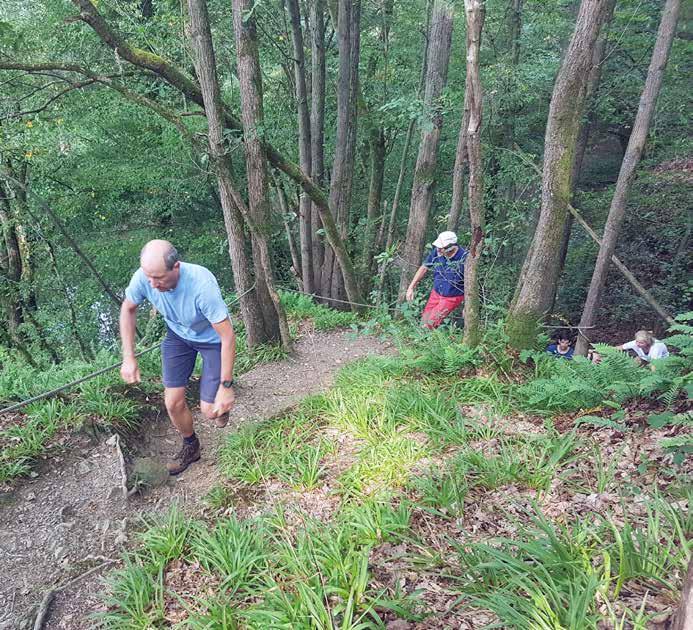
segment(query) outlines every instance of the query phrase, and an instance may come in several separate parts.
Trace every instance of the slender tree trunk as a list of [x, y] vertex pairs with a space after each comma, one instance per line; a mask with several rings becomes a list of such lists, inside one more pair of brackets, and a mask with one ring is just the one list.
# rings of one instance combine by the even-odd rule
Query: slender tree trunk
[[[294, 68], [298, 121], [299, 143], [299, 161], [301, 169], [308, 175], [312, 177], [311, 133], [306, 82], [304, 47], [299, 4], [298, 0], [286, 0], [291, 22], [294, 62]], [[299, 205], [299, 229], [301, 252], [301, 274], [304, 290], [308, 293], [313, 293], [314, 289], [313, 277], [312, 212], [311, 200], [306, 193], [302, 190]]]
[[[647, 138], [668, 59], [675, 31], [681, 4], [681, 0], [666, 0], [644, 88], [642, 93], [638, 110], [619, 174], [606, 223], [590, 286], [580, 322], [580, 329], [585, 329], [595, 324], [602, 292], [606, 281], [610, 263], [625, 214], [627, 199]], [[580, 335], [576, 347], [576, 353], [586, 355], [589, 343], [584, 335]]]
[[583, 113], [587, 80], [592, 62], [595, 43], [606, 17], [604, 0], [582, 0], [573, 34], [555, 83], [549, 111], [545, 140], [541, 209], [539, 220], [529, 252], [524, 280], [508, 318], [507, 329], [512, 346], [527, 347], [535, 338], [540, 320], [549, 309], [557, 280], [560, 248], [572, 190], [572, 171], [578, 134]]
[[433, 196], [438, 147], [443, 121], [440, 97], [447, 80], [453, 24], [453, 7], [447, 0], [435, 0], [433, 7], [430, 30], [424, 104], [429, 117], [428, 124], [423, 128], [414, 175], [407, 233], [403, 255], [405, 263], [401, 272], [398, 300], [402, 302], [414, 273], [420, 264], [426, 229]]
[[478, 282], [478, 268], [483, 247], [485, 219], [483, 176], [480, 134], [483, 102], [481, 83], [479, 72], [479, 55], [485, 12], [483, 0], [465, 0], [465, 10], [467, 26], [467, 90], [465, 100], [469, 106], [469, 120], [467, 146], [470, 175], [469, 180], [469, 204], [471, 235], [471, 242], [465, 263], [464, 280], [465, 293], [464, 310], [464, 344], [474, 348], [481, 340], [479, 283]]
[[272, 340], [272, 329], [267, 329], [256, 291], [252, 290], [253, 282], [246, 253], [241, 211], [235, 202], [237, 195], [227, 151], [224, 144], [220, 94], [216, 69], [216, 63], [207, 9], [206, 0], [188, 0], [190, 20], [190, 37], [194, 55], [196, 71], [201, 87], [208, 124], [208, 142], [210, 155], [217, 179], [220, 199], [229, 245], [229, 251], [236, 289], [240, 296], [240, 310], [246, 333], [246, 339], [249, 349]]
[[371, 286], [371, 269], [377, 243], [377, 219], [380, 214], [385, 166], [385, 134], [382, 126], [372, 129], [370, 140], [370, 175], [366, 222], [362, 243], [361, 271], [362, 291], [367, 294]]
[[669, 630], [689, 630], [693, 625], [693, 555], [689, 559], [687, 573], [684, 579], [680, 603]]
[[292, 273], [300, 286], [300, 290], [304, 291], [303, 281], [301, 275], [301, 268], [302, 268], [300, 255], [288, 217], [295, 216], [298, 218], [298, 214], [294, 208], [290, 210], [286, 197], [285, 191], [278, 178], [275, 176], [273, 184], [279, 207], [279, 213], [283, 216], [283, 220], [292, 262], [293, 271]]
[[[415, 128], [416, 122], [413, 118], [408, 125], [401, 157], [398, 177], [390, 211], [384, 249], [389, 252], [393, 244], [397, 221], [397, 214], [400, 198], [409, 157], [409, 152]], [[432, 0], [428, 0], [426, 12], [426, 24], [420, 76], [417, 92], [417, 100], [423, 92], [427, 69], [428, 53], [430, 41], [428, 37], [431, 16]], [[387, 262], [383, 262], [380, 269], [377, 291], [377, 302], [378, 306], [382, 303], [387, 269]]]
[[[324, 128], [325, 106], [326, 65], [325, 56], [325, 5], [324, 0], [313, 0], [311, 6], [312, 53], [311, 58], [311, 168], [312, 177], [317, 186], [322, 186], [324, 179]], [[312, 255], [314, 288], [320, 291], [325, 249], [323, 243], [318, 235], [321, 225], [319, 210], [313, 202], [312, 209]]]
[[458, 137], [455, 162], [453, 170], [452, 185], [452, 196], [450, 209], [447, 222], [447, 230], [452, 231], [457, 231], [462, 210], [464, 195], [465, 169], [468, 159], [468, 153], [467, 148], [470, 113], [469, 98], [470, 89], [469, 82], [469, 73], [465, 80], [465, 93], [463, 109], [462, 120]]
[[71, 293], [59, 269], [53, 245], [50, 240], [44, 239], [53, 273], [61, 287], [64, 294], [66, 303], [70, 314], [70, 319], [72, 331], [72, 335], [80, 351], [82, 358], [86, 361], [91, 361], [95, 358], [91, 349], [84, 341], [79, 333], [80, 327], [74, 305], [74, 297]]
[[249, 211], [246, 220], [250, 227], [258, 250], [261, 268], [261, 275], [275, 311], [275, 318], [283, 346], [288, 349], [292, 346], [286, 316], [276, 289], [269, 248], [269, 219], [270, 209], [266, 155], [259, 137], [264, 127], [264, 115], [262, 101], [262, 82], [257, 43], [255, 20], [251, 10], [253, 6], [252, 0], [235, 0], [233, 4], [233, 17], [236, 45], [238, 78], [240, 85], [242, 115], [244, 130], [244, 144], [248, 182]]
[[[330, 192], [330, 208], [338, 226], [340, 238], [343, 242], [347, 235], [354, 169], [357, 116], [356, 98], [358, 93], [358, 64], [361, 0], [343, 0], [339, 5], [339, 27], [338, 31], [339, 51], [339, 72], [337, 94], [337, 126]], [[343, 299], [342, 286], [342, 274], [332, 249], [325, 252], [325, 261], [322, 278], [322, 294], [337, 299]]]

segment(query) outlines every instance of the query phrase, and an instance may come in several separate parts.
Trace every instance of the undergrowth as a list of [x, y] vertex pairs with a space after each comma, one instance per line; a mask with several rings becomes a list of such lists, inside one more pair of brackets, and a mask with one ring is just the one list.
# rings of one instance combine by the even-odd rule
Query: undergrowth
[[[677, 479], [666, 488], [632, 466], [625, 445], [614, 449], [578, 424], [571, 430], [556, 430], [551, 415], [558, 411], [600, 408], [641, 396], [661, 396], [665, 406], [672, 382], [684, 393], [690, 368], [685, 350], [652, 372], [638, 368], [623, 354], [603, 348], [603, 365], [561, 361], [534, 351], [519, 358], [506, 353], [495, 329], [483, 348], [465, 349], [456, 330], [439, 330], [425, 337], [417, 331], [402, 335], [399, 356], [373, 356], [341, 370], [331, 391], [308, 398], [290, 413], [242, 428], [221, 446], [220, 467], [227, 479], [207, 496], [213, 523], [184, 519], [174, 509], [166, 523], [144, 529], [142, 545], [111, 580], [103, 625], [112, 629], [166, 625], [172, 601], [185, 608], [185, 628], [386, 628], [394, 619], [453, 627], [582, 628], [646, 628], [655, 612], [674, 607], [691, 551], [690, 480], [687, 467], [679, 468], [661, 451], [656, 468]], [[200, 567], [214, 588], [190, 597], [167, 586], [166, 573], [181, 565]], [[489, 534], [474, 520], [478, 511], [494, 511]], [[568, 507], [559, 518], [548, 516], [560, 495]], [[583, 496], [607, 506], [585, 511]], [[514, 427], [517, 418], [536, 427], [531, 433]], [[314, 513], [315, 500], [324, 506]]]

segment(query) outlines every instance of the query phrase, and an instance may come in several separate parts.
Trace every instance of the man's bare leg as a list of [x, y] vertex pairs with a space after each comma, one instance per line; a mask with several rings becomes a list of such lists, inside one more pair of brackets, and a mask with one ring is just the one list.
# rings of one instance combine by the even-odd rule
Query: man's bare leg
[[165, 388], [164, 399], [165, 397], [165, 405], [170, 419], [175, 428], [176, 428], [183, 438], [189, 437], [194, 433], [193, 422], [193, 418], [185, 399], [185, 387], [177, 387], [175, 388]]

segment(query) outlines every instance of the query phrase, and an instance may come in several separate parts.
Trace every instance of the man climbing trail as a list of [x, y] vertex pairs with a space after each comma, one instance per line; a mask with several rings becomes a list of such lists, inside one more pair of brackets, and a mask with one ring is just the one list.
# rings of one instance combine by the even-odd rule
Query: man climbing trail
[[457, 235], [453, 232], [446, 231], [439, 234], [437, 238], [433, 243], [433, 248], [423, 263], [416, 272], [406, 292], [406, 298], [408, 302], [413, 301], [415, 288], [428, 270], [432, 268], [434, 276], [433, 288], [422, 314], [421, 321], [422, 325], [430, 329], [437, 328], [449, 314], [453, 312], [464, 300], [464, 261], [467, 255], [467, 251], [458, 245]]
[[140, 254], [140, 267], [134, 274], [126, 291], [120, 314], [120, 328], [123, 356], [121, 375], [126, 383], [140, 382], [140, 372], [135, 354], [135, 332], [137, 307], [145, 298], [162, 314], [167, 326], [167, 333], [161, 347], [162, 357], [162, 370], [166, 408], [172, 423], [183, 439], [182, 450], [166, 465], [170, 475], [180, 474], [192, 463], [200, 459], [200, 443], [194, 431], [192, 414], [185, 401], [185, 392], [199, 352], [202, 356], [203, 364], [200, 386], [200, 408], [205, 417], [216, 420], [217, 426], [222, 427], [228, 423], [228, 412], [234, 405], [233, 374], [235, 355], [235, 336], [217, 280], [209, 270], [199, 265], [181, 262], [177, 250], [170, 242], [163, 240], [152, 240], [145, 245]]

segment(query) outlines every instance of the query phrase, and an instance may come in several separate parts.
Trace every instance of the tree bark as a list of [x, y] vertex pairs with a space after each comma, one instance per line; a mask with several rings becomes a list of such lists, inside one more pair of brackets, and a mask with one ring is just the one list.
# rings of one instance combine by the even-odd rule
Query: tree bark
[[[325, 5], [324, 0], [313, 0], [311, 7], [311, 25], [312, 29], [311, 54], [311, 176], [318, 187], [323, 185], [325, 168], [324, 163], [324, 128], [326, 71], [325, 48]], [[313, 202], [311, 211], [312, 231], [311, 241], [312, 245], [313, 279], [315, 289], [321, 288], [321, 281], [325, 250], [323, 243], [319, 236], [318, 232], [322, 226], [318, 206]]]
[[[274, 308], [274, 317], [282, 344], [287, 351], [292, 345], [286, 316], [277, 291], [272, 266], [269, 247], [269, 238], [270, 226], [269, 221], [270, 207], [268, 191], [268, 178], [266, 157], [260, 138], [264, 125], [264, 116], [262, 100], [262, 81], [257, 42], [255, 19], [252, 13], [252, 0], [234, 0], [233, 5], [233, 19], [236, 45], [237, 71], [239, 82], [244, 133], [249, 205], [246, 221], [251, 229], [254, 242], [258, 249], [260, 269], [255, 268], [258, 278], [262, 277], [265, 290], [269, 293], [269, 297]], [[266, 324], [269, 318], [264, 307]]]
[[422, 131], [413, 184], [406, 240], [403, 254], [404, 264], [401, 274], [398, 301], [402, 302], [414, 273], [420, 264], [426, 229], [433, 196], [438, 147], [443, 121], [440, 97], [447, 80], [453, 24], [453, 7], [447, 0], [435, 0], [431, 20], [424, 99], [428, 120]]
[[[582, 330], [595, 324], [602, 293], [606, 280], [611, 259], [614, 253], [621, 226], [625, 215], [627, 199], [646, 141], [665, 71], [675, 31], [682, 0], [666, 0], [648, 72], [634, 124], [618, 177], [588, 293], [579, 326]], [[585, 355], [590, 342], [581, 333], [576, 344], [576, 354]]]
[[[591, 68], [587, 83], [585, 101], [588, 112], [586, 120], [582, 123], [578, 137], [572, 174], [572, 188], [571, 197], [575, 206], [576, 190], [588, 141], [594, 121], [594, 103], [601, 78], [604, 57], [606, 46], [608, 26], [612, 19], [615, 6], [615, 0], [607, 0], [607, 14], [604, 26], [595, 46]], [[574, 221], [573, 215], [569, 213], [564, 228], [560, 252], [558, 278], [562, 274], [567, 257], [570, 238]], [[558, 292], [558, 281], [555, 286], [550, 309], [553, 310]]]
[[465, 174], [468, 157], [467, 145], [470, 114], [469, 109], [469, 95], [470, 91], [469, 80], [469, 73], [465, 80], [465, 94], [463, 108], [462, 120], [458, 137], [455, 162], [453, 170], [452, 185], [452, 195], [451, 204], [446, 227], [449, 231], [457, 231], [463, 206]]
[[245, 250], [242, 214], [234, 199], [238, 197], [223, 137], [223, 127], [221, 111], [221, 101], [216, 68], [215, 56], [207, 9], [206, 0], [188, 0], [190, 23], [190, 38], [194, 56], [194, 62], [202, 93], [208, 125], [208, 145], [213, 167], [217, 178], [220, 200], [228, 239], [229, 251], [236, 289], [240, 296], [240, 310], [246, 333], [246, 340], [249, 348], [272, 341], [272, 327], [267, 328], [256, 290], [251, 290], [253, 282]]
[[[339, 71], [337, 93], [337, 127], [335, 143], [335, 151], [332, 169], [329, 206], [337, 224], [341, 240], [344, 241], [347, 235], [354, 169], [356, 128], [357, 124], [358, 60], [360, 45], [360, 18], [361, 4], [360, 0], [343, 0], [339, 5], [339, 27], [338, 31], [339, 53]], [[344, 280], [333, 248], [326, 250], [322, 279], [322, 295], [343, 300], [342, 286]]]
[[367, 295], [371, 287], [373, 263], [377, 242], [377, 219], [380, 214], [381, 208], [385, 166], [385, 135], [383, 127], [377, 127], [372, 130], [369, 144], [370, 162], [370, 176], [367, 206], [366, 224], [362, 244], [361, 270], [362, 292]]
[[[295, 87], [295, 94], [297, 106], [299, 142], [299, 163], [301, 168], [307, 175], [312, 176], [311, 133], [306, 82], [304, 47], [300, 10], [298, 0], [287, 0], [287, 5], [290, 17], [291, 23], [294, 63]], [[301, 253], [301, 276], [305, 293], [314, 293], [313, 271], [312, 218], [312, 207], [311, 200], [303, 190], [300, 195], [299, 210], [299, 230]]]
[[555, 83], [549, 111], [545, 140], [541, 209], [538, 224], [529, 250], [524, 281], [508, 317], [507, 330], [511, 345], [520, 348], [529, 346], [535, 338], [540, 320], [549, 309], [557, 280], [560, 248], [572, 190], [572, 173], [577, 139], [584, 108], [587, 80], [592, 62], [594, 46], [606, 16], [605, 3], [601, 0], [582, 0], [579, 10], [574, 31]]
[[479, 289], [478, 282], [478, 268], [483, 247], [485, 220], [483, 174], [480, 134], [483, 101], [481, 83], [479, 72], [479, 56], [482, 32], [485, 15], [483, 0], [465, 0], [465, 10], [467, 26], [467, 82], [465, 100], [469, 107], [469, 118], [467, 140], [469, 171], [469, 204], [471, 235], [471, 242], [465, 263], [464, 280], [465, 295], [464, 306], [464, 343], [471, 347], [477, 346], [481, 338]]

